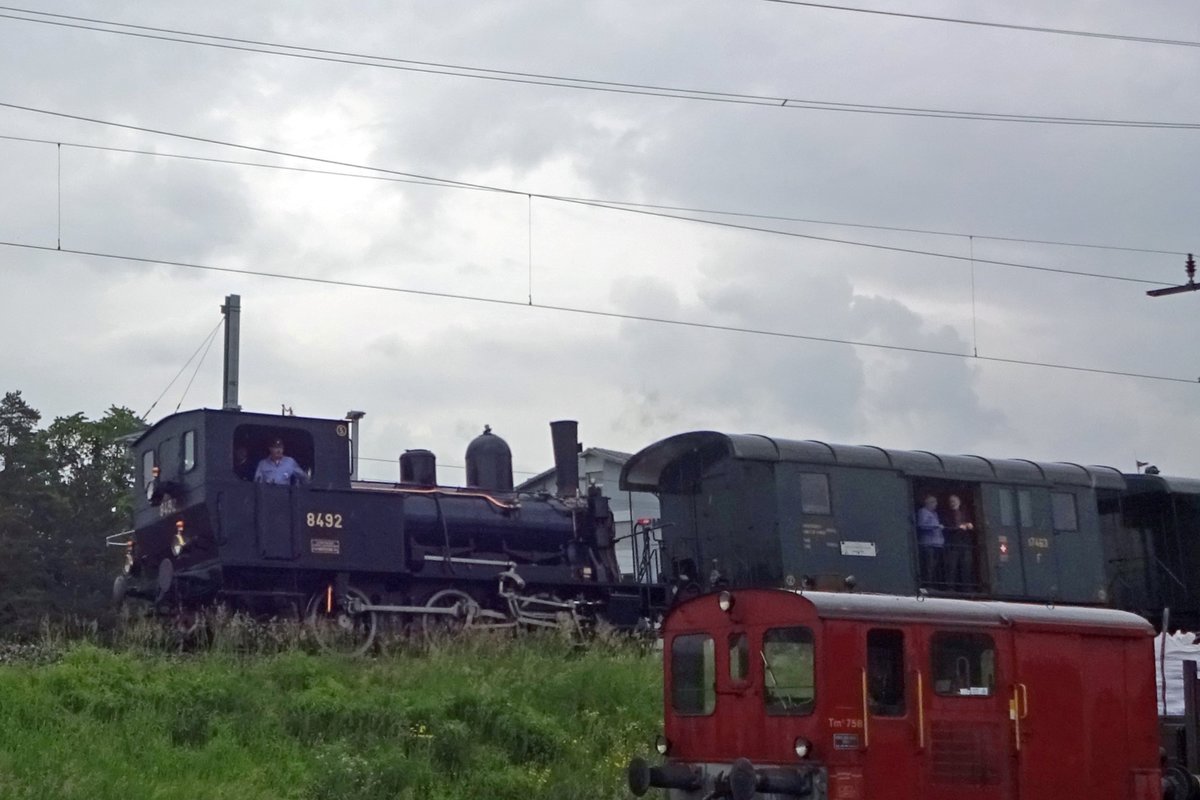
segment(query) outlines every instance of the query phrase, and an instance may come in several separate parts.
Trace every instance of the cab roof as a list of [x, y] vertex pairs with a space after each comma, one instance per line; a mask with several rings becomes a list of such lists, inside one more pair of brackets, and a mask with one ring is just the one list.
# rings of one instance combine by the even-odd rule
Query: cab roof
[[[780, 589], [745, 589], [732, 591], [735, 604], [740, 596], [750, 596], [770, 604], [775, 597], [780, 604], [793, 603], [811, 608], [819, 619], [857, 620], [880, 624], [899, 623], [954, 625], [974, 627], [1067, 627], [1103, 632], [1107, 635], [1138, 637], [1155, 635], [1154, 628], [1145, 619], [1132, 613], [1110, 609], [1039, 604], [858, 593], [803, 591]], [[671, 617], [679, 611], [709, 602], [715, 610], [719, 593], [710, 593], [681, 603], [668, 615], [666, 627], [670, 627]]]
[[285, 428], [304, 428], [310, 423], [335, 423], [341, 421], [327, 418], [308, 417], [219, 409], [201, 408], [171, 414], [164, 417], [142, 432], [132, 445], [137, 446], [163, 429], [175, 429], [186, 425], [189, 420], [195, 420], [213, 416], [232, 419], [248, 424], [273, 425]]

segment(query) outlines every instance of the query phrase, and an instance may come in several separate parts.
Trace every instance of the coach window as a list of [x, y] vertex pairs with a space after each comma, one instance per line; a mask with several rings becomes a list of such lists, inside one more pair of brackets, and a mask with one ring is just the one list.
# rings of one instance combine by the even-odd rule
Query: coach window
[[806, 514], [828, 515], [832, 514], [828, 476], [820, 473], [800, 473], [800, 491], [802, 512]]
[[764, 697], [767, 713], [773, 715], [797, 715], [810, 713], [813, 709], [815, 693], [814, 668], [814, 648], [812, 631], [807, 628], [792, 627], [768, 629], [763, 638], [762, 660], [764, 668]]
[[1078, 524], [1076, 506], [1074, 494], [1066, 492], [1051, 492], [1053, 526], [1056, 531], [1078, 531]]
[[1001, 525], [1007, 527], [1016, 527], [1019, 519], [1020, 528], [1033, 528], [1033, 510], [1032, 491], [1024, 489], [1015, 491], [1003, 488], [999, 493]]
[[189, 472], [194, 468], [196, 463], [195, 446], [195, 430], [185, 432], [183, 439], [183, 472]]
[[687, 634], [676, 636], [671, 645], [671, 702], [673, 710], [682, 715], [708, 715], [714, 711], [716, 698], [715, 685], [715, 646], [713, 638], [705, 634]]
[[867, 680], [869, 708], [873, 715], [901, 717], [906, 714], [905, 695], [904, 639], [902, 630], [874, 629], [867, 633]]
[[992, 638], [985, 634], [975, 634], [942, 632], [934, 634], [931, 647], [931, 668], [935, 694], [946, 696], [988, 697], [993, 693], [995, 686], [995, 650]]

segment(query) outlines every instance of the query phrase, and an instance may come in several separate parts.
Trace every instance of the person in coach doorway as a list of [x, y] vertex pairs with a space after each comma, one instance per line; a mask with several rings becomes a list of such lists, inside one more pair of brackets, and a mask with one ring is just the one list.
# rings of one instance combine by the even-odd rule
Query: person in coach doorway
[[936, 496], [930, 494], [924, 497], [922, 506], [916, 511], [916, 524], [921, 584], [930, 587], [939, 586], [945, 581], [943, 555], [945, 541], [944, 534], [944, 527], [938, 517]]

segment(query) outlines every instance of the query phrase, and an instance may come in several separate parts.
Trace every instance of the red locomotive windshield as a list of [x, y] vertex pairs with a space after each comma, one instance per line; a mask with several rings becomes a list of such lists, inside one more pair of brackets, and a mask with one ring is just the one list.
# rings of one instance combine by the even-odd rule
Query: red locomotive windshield
[[764, 671], [764, 702], [768, 715], [803, 715], [812, 713], [815, 699], [815, 677], [813, 635], [810, 629], [803, 627], [790, 627], [768, 629], [763, 638], [761, 655]]
[[715, 646], [713, 638], [706, 634], [686, 634], [675, 637], [671, 646], [670, 673], [671, 677], [671, 707], [677, 713], [683, 715], [711, 715], [715, 709], [716, 698], [715, 675]]

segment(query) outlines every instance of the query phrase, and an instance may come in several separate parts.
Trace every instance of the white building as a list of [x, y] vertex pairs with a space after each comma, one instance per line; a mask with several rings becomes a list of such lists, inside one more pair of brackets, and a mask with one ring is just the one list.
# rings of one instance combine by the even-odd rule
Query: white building
[[[636, 571], [632, 535], [635, 522], [640, 519], [657, 519], [659, 515], [659, 502], [655, 495], [643, 492], [622, 492], [619, 488], [620, 471], [632, 454], [595, 447], [581, 450], [578, 457], [580, 481], [580, 491], [586, 493], [589, 486], [596, 485], [609, 498], [617, 535], [616, 554], [622, 574], [634, 575]], [[551, 468], [523, 482], [516, 488], [520, 491], [557, 493], [556, 470]], [[651, 578], [657, 579], [657, 553], [654, 553], [651, 565]], [[638, 536], [638, 545], [642, 546], [642, 537]]]

